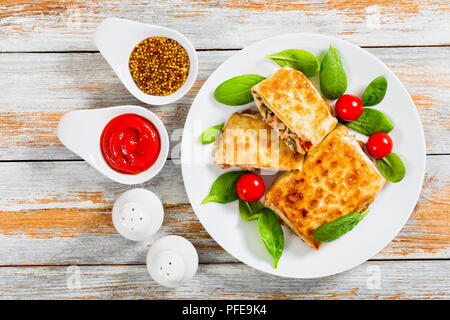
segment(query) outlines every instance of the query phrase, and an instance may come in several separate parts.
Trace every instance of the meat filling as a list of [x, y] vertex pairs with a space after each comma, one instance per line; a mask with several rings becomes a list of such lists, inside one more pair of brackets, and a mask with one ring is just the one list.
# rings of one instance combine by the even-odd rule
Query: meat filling
[[310, 142], [304, 141], [296, 134], [289, 129], [265, 104], [262, 104], [263, 115], [263, 119], [265, 120], [268, 125], [278, 132], [280, 138], [285, 141], [290, 148], [295, 151], [301, 153], [305, 150], [307, 151], [311, 148], [312, 144]]

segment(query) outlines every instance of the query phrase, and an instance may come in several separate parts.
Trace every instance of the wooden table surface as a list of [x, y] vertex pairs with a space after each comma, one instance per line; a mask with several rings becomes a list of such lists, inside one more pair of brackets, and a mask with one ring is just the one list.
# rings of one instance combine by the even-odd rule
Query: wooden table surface
[[[449, 216], [450, 188], [450, 6], [448, 0], [416, 1], [363, 0], [359, 1], [292, 1], [236, 0], [232, 1], [172, 0], [167, 1], [53, 0], [0, 0], [0, 298], [25, 299], [50, 298], [101, 299], [119, 298], [222, 299], [280, 298], [285, 299], [416, 299], [450, 299], [450, 220]], [[243, 47], [268, 37], [293, 32], [312, 32], [340, 37], [365, 48], [386, 63], [407, 87], [421, 116], [427, 144], [426, 173], [422, 193], [412, 216], [397, 237], [371, 260], [344, 273], [324, 278], [307, 280], [278, 278], [257, 271], [237, 261], [214, 242], [196, 218], [186, 196], [179, 165], [169, 160], [160, 174], [143, 186], [154, 191], [163, 200], [166, 215], [160, 235], [179, 234], [193, 242], [199, 252], [200, 266], [194, 279], [180, 288], [167, 289], [153, 282], [144, 267], [148, 244], [128, 241], [116, 233], [111, 221], [111, 209], [115, 198], [130, 187], [110, 181], [59, 143], [55, 130], [61, 115], [72, 110], [89, 109], [128, 104], [148, 107], [162, 119], [172, 137], [170, 159], [179, 159], [179, 133], [193, 99], [206, 78], [227, 58]], [[104, 18], [114, 16], [171, 27], [183, 32], [199, 50], [199, 76], [192, 90], [178, 102], [165, 106], [147, 106], [138, 101], [127, 91], [93, 44], [93, 30]]]

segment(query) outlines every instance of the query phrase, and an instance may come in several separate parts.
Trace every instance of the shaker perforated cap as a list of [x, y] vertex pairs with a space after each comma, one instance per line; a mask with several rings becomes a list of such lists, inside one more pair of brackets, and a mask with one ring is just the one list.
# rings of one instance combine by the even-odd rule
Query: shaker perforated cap
[[164, 213], [163, 207], [159, 198], [152, 192], [148, 190], [140, 188], [125, 191], [116, 201], [113, 208], [112, 215], [113, 224], [118, 232], [124, 237], [130, 240], [137, 241], [142, 241], [147, 240], [160, 229], [163, 221]]
[[190, 280], [196, 273], [198, 265], [198, 255], [196, 250], [192, 244], [186, 239], [180, 236], [176, 236], [172, 235], [161, 238], [151, 245], [147, 255], [147, 269], [153, 279], [160, 284], [167, 287], [177, 287]]

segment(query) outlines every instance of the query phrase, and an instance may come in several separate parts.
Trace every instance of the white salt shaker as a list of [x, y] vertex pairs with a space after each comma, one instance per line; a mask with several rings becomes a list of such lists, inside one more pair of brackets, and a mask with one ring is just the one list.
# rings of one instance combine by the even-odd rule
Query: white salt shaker
[[152, 192], [148, 190], [140, 188], [136, 188], [127, 191], [120, 195], [114, 205], [112, 212], [112, 217], [113, 223], [117, 231], [124, 237], [130, 240], [137, 241], [143, 241], [147, 240], [159, 230], [162, 224], [164, 216], [163, 206], [159, 198]]
[[196, 250], [192, 244], [186, 239], [180, 236], [171, 235], [161, 238], [151, 245], [147, 255], [147, 268], [150, 275], [157, 283], [167, 287], [175, 287], [179, 286], [193, 278], [198, 268], [198, 255]]

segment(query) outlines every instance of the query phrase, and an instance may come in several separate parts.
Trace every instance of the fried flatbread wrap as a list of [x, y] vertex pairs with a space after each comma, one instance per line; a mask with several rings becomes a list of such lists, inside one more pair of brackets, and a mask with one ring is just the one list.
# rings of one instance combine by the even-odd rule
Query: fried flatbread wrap
[[216, 141], [214, 158], [213, 159], [214, 163], [226, 166], [235, 166], [247, 170], [262, 169], [274, 171], [285, 171], [301, 169], [304, 157], [303, 155], [293, 151], [280, 141], [276, 133], [267, 126], [259, 113], [253, 112], [233, 113], [224, 128], [220, 138]]
[[260, 82], [251, 89], [255, 102], [263, 117], [267, 124], [277, 131], [280, 137], [287, 143], [289, 147], [298, 152], [304, 154], [320, 143], [323, 139], [336, 125], [338, 121], [331, 113], [331, 109], [327, 101], [323, 99], [321, 95], [310, 80], [301, 72], [285, 66], [270, 77]]
[[318, 249], [322, 245], [313, 238], [313, 233], [315, 229], [346, 214], [354, 212], [363, 212], [372, 203], [386, 181], [375, 165], [364, 152], [356, 139], [350, 134], [345, 126], [340, 126], [335, 129], [315, 148], [308, 153], [305, 159], [302, 170], [285, 173], [276, 180], [267, 193], [265, 199], [265, 205], [273, 210], [281, 219], [296, 234], [313, 248]]

